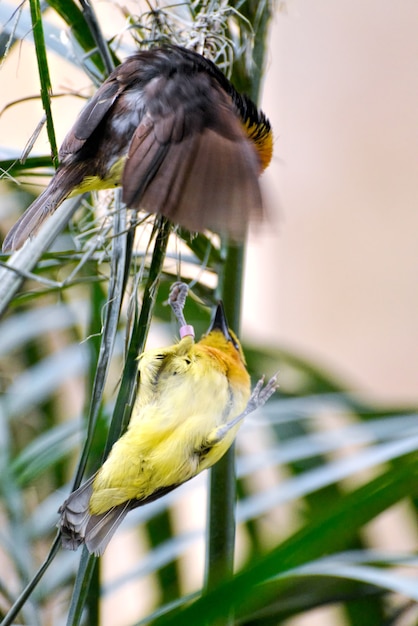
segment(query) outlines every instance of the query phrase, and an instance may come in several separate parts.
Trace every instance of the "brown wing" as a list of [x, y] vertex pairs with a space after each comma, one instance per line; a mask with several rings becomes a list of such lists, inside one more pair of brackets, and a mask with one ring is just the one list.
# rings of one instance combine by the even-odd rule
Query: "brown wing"
[[[65, 162], [68, 156], [73, 155], [81, 150], [98, 129], [102, 131], [99, 127], [111, 111], [121, 94], [130, 86], [135, 83], [135, 77], [137, 78], [141, 68], [140, 55], [133, 55], [113, 71], [81, 111], [74, 125], [65, 138], [59, 152], [60, 162]], [[131, 106], [128, 114], [134, 116], [136, 123], [138, 123], [140, 113], [143, 112], [139, 102], [137, 109]], [[93, 148], [97, 146], [92, 146], [91, 152], [94, 153]]]
[[261, 197], [257, 179], [260, 172], [260, 160], [254, 145], [247, 136], [238, 118], [238, 111], [225, 87], [229, 83], [212, 64], [199, 55], [180, 48], [167, 48], [140, 52], [129, 58], [113, 72], [83, 109], [60, 149], [60, 166], [47, 189], [18, 221], [6, 238], [3, 249], [17, 249], [24, 242], [73, 190], [79, 188], [85, 179], [91, 181], [90, 190], [98, 180], [101, 188], [120, 184], [116, 165], [128, 157], [123, 174], [123, 198], [129, 206], [163, 214], [188, 229], [201, 231], [207, 228], [228, 233], [237, 240], [244, 236], [249, 216], [259, 217], [262, 213]]
[[[62, 201], [88, 177], [106, 179], [110, 167], [120, 158], [126, 155], [133, 134], [143, 113], [141, 90], [136, 90], [133, 98], [127, 98], [130, 109], [118, 107], [120, 97], [138, 78], [141, 66], [141, 56], [136, 54], [114, 71], [82, 110], [73, 126], [65, 138], [59, 152], [60, 166], [44, 192], [33, 202], [8, 233], [3, 243], [3, 252], [20, 248], [28, 237], [34, 234], [49, 215], [55, 211]], [[116, 181], [110, 180], [109, 187], [113, 186]]]
[[162, 214], [191, 231], [209, 229], [230, 234], [234, 239], [242, 239], [245, 234], [249, 216], [262, 217], [262, 201], [258, 181], [260, 162], [256, 151], [241, 125], [230, 98], [208, 74], [201, 72], [190, 74], [178, 72], [171, 76], [157, 77], [144, 87], [144, 103], [146, 112], [133, 136], [123, 174], [122, 184], [124, 202], [131, 207]]

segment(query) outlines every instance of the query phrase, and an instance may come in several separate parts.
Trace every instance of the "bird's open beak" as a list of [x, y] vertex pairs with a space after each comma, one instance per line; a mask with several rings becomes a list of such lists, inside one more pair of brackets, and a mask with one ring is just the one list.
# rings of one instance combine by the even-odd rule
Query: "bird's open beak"
[[230, 339], [230, 335], [228, 325], [222, 301], [220, 301], [216, 309], [214, 318], [208, 330], [208, 333], [214, 330], [220, 330], [227, 339]]

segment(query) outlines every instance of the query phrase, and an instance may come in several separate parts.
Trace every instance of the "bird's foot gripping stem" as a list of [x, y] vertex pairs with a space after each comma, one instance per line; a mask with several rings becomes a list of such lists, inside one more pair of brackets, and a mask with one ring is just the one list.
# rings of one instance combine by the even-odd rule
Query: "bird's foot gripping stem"
[[168, 302], [172, 309], [172, 310], [178, 321], [180, 326], [179, 332], [181, 338], [188, 336], [194, 337], [195, 335], [193, 326], [187, 324], [183, 312], [188, 293], [188, 284], [179, 281], [172, 284], [169, 295]]

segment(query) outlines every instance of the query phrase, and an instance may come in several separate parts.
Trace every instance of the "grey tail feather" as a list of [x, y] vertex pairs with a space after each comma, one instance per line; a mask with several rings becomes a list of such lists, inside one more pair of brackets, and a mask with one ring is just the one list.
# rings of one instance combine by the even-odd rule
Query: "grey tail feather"
[[2, 246], [3, 252], [15, 250], [19, 249], [29, 237], [36, 233], [42, 224], [58, 207], [83, 180], [85, 175], [85, 166], [82, 164], [77, 164], [60, 169], [58, 169], [47, 187], [33, 202], [14, 225], [5, 238]]
[[135, 508], [156, 500], [180, 485], [173, 485], [159, 489], [143, 500], [132, 499], [113, 507], [100, 515], [92, 515], [89, 510], [89, 506], [93, 488], [94, 475], [67, 498], [59, 509], [60, 517], [58, 524], [62, 534], [62, 544], [65, 549], [75, 550], [84, 543], [89, 552], [98, 556], [102, 555], [111, 539], [129, 511]]
[[93, 487], [94, 475], [91, 478], [68, 497], [61, 506], [59, 510], [60, 518], [57, 525], [60, 529], [62, 534], [62, 544], [65, 549], [76, 550], [83, 542], [84, 544], [86, 528], [91, 516], [89, 512], [89, 505]]
[[63, 201], [69, 192], [48, 186], [34, 201], [22, 215], [5, 237], [2, 248], [3, 252], [19, 249], [30, 236], [35, 234], [46, 218], [54, 212]]
[[98, 515], [92, 515], [89, 519], [85, 528], [85, 537], [84, 542], [89, 552], [98, 556], [102, 555], [111, 539], [129, 511], [154, 501], [178, 487], [177, 484], [159, 489], [149, 496], [141, 500], [132, 499], [110, 509], [105, 513]]
[[59, 509], [60, 517], [58, 524], [62, 534], [62, 544], [65, 549], [75, 550], [84, 543], [89, 552], [100, 556], [104, 551], [113, 535], [132, 506], [131, 500], [119, 505], [100, 515], [92, 515], [89, 511], [89, 505], [93, 489], [94, 475], [91, 478], [68, 497]]
[[124, 519], [126, 515], [132, 507], [131, 501], [128, 501], [112, 508], [108, 511], [100, 515], [92, 515], [89, 520], [87, 525], [85, 537], [85, 544], [89, 552], [98, 556], [102, 555], [108, 544], [119, 526]]

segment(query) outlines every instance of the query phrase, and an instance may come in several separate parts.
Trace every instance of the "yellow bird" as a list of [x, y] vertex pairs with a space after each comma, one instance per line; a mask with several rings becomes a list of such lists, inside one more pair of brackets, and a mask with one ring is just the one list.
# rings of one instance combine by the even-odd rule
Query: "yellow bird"
[[239, 93], [215, 64], [196, 52], [177, 46], [166, 46], [137, 52], [115, 69], [84, 108], [64, 140], [59, 152], [59, 167], [45, 191], [34, 201], [9, 232], [3, 243], [3, 251], [19, 249], [67, 197], [85, 192], [122, 186], [123, 200], [129, 208], [160, 214], [191, 231], [211, 230], [229, 235], [236, 240], [244, 239], [249, 218], [261, 219], [263, 211], [258, 177], [268, 165], [272, 157], [273, 139], [269, 120], [248, 97]]
[[146, 351], [138, 358], [139, 389], [127, 431], [114, 445], [107, 459], [95, 475], [69, 496], [60, 509], [60, 523], [63, 547], [75, 550], [83, 542], [91, 553], [102, 554], [117, 528], [129, 511], [159, 498], [214, 464], [222, 457], [231, 445], [243, 418], [267, 400], [277, 387], [274, 376], [264, 388], [262, 379], [251, 394], [250, 380], [241, 346], [235, 335], [228, 327], [222, 304], [218, 305], [214, 319], [206, 335], [195, 344], [193, 327], [186, 324], [182, 314], [188, 287], [183, 283], [174, 283], [170, 295], [170, 303], [180, 323], [180, 341], [171, 347]]

